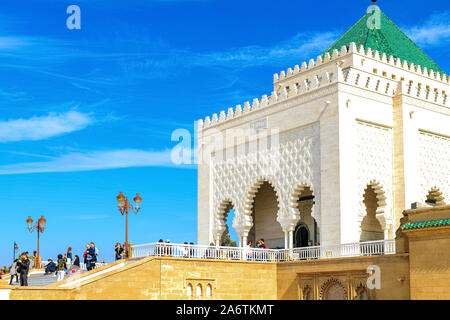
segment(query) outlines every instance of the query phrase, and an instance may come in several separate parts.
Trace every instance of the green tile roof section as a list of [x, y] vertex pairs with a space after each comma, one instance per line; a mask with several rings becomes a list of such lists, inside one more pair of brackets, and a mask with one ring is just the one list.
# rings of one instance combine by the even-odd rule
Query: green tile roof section
[[377, 12], [373, 10], [364, 16], [325, 52], [329, 52], [331, 56], [334, 49], [341, 50], [342, 46], [349, 46], [351, 42], [355, 42], [357, 46], [363, 45], [365, 49], [370, 48], [374, 51], [378, 50], [380, 54], [385, 53], [388, 57], [392, 55], [395, 58], [399, 58], [415, 65], [420, 65], [423, 69], [425, 66], [428, 70], [432, 70], [441, 74], [446, 73], [430, 58], [410, 39], [380, 10], [380, 28], [370, 28], [366, 25], [368, 20]]
[[426, 221], [418, 222], [413, 222], [409, 221], [402, 226], [402, 230], [408, 230], [419, 229], [432, 228], [437, 227], [450, 226], [450, 218], [448, 219], [443, 219]]

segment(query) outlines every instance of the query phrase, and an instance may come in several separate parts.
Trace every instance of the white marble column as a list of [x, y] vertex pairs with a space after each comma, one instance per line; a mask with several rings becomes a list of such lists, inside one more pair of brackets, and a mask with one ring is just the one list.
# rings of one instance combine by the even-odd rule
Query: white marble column
[[242, 239], [242, 247], [243, 247], [247, 246], [248, 240], [248, 235], [246, 235], [242, 237], [243, 241]]
[[289, 249], [292, 249], [294, 245], [293, 240], [293, 230], [289, 230]]
[[236, 231], [239, 237], [240, 241], [240, 247], [243, 247], [247, 245], [247, 241], [249, 232], [253, 225], [252, 218], [243, 214], [237, 214], [236, 212], [236, 216], [233, 222], [233, 227]]
[[288, 249], [289, 245], [289, 233], [288, 231], [284, 231], [285, 237], [285, 244], [284, 248], [287, 249]]

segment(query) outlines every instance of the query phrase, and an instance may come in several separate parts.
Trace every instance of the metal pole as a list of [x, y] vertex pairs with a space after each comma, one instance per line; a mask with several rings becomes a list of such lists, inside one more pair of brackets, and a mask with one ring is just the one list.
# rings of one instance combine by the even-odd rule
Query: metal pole
[[39, 220], [38, 220], [37, 237], [37, 255], [35, 259], [35, 266], [33, 266], [37, 269], [38, 268], [37, 264], [38, 266], [39, 258], [39, 241], [40, 225]]
[[125, 244], [126, 248], [125, 259], [129, 258], [128, 257], [128, 209], [129, 203], [127, 198], [126, 203], [126, 227]]

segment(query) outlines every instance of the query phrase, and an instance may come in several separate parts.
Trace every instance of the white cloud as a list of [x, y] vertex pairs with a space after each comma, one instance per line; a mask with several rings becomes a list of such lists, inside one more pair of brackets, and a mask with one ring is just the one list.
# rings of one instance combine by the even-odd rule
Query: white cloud
[[[135, 77], [139, 75], [147, 77], [163, 77], [169, 74], [166, 70], [174, 67], [181, 68], [204, 67], [209, 68], [213, 67], [234, 68], [232, 69], [265, 66], [279, 66], [289, 64], [294, 62], [301, 63], [304, 59], [308, 59], [312, 57], [316, 54], [321, 54], [337, 40], [341, 32], [335, 31], [328, 32], [306, 33], [300, 33], [284, 41], [274, 44], [265, 46], [259, 45], [251, 45], [242, 47], [232, 48], [221, 51], [217, 51], [201, 53], [184, 50], [166, 50], [163, 56], [156, 54], [147, 56], [143, 58], [137, 57], [131, 57], [121, 62], [123, 70], [127, 73], [131, 74]], [[153, 72], [156, 70], [162, 70], [165, 72]]]
[[299, 61], [309, 58], [312, 54], [321, 54], [339, 37], [339, 32], [322, 32], [311, 34], [300, 33], [289, 39], [281, 43], [266, 47], [253, 45], [230, 50], [223, 52], [219, 52], [201, 55], [197, 57], [198, 64], [223, 64], [229, 66], [239, 65], [244, 67], [285, 63], [288, 60], [295, 59]]
[[90, 114], [86, 114], [72, 110], [65, 113], [50, 113], [46, 116], [34, 117], [27, 119], [17, 119], [4, 121], [0, 121], [0, 143], [30, 140], [34, 141], [46, 139], [56, 136], [76, 131], [81, 130], [92, 124], [94, 121]]
[[[157, 151], [150, 151], [131, 149], [121, 149], [123, 150], [101, 151], [96, 151], [84, 153], [69, 153], [44, 162], [33, 162], [13, 164], [0, 166], [0, 175], [11, 174], [43, 173], [56, 172], [69, 172], [112, 169], [134, 167], [150, 167], [154, 166], [163, 167], [175, 167], [176, 165], [171, 161], [171, 150]], [[178, 167], [187, 168], [185, 164]]]
[[16, 49], [25, 47], [30, 45], [30, 43], [28, 39], [21, 37], [7, 37], [3, 36], [1, 37], [0, 38], [0, 50], [14, 50]]
[[442, 12], [444, 13], [435, 14], [429, 17], [423, 24], [415, 26], [402, 28], [406, 34], [418, 45], [423, 47], [440, 46], [449, 42], [450, 42], [450, 12]]

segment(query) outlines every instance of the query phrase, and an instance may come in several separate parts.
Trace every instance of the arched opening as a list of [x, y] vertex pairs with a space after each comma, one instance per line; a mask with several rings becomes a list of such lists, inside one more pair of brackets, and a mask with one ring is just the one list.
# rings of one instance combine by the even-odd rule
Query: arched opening
[[298, 194], [297, 204], [297, 208], [300, 213], [300, 220], [298, 223], [294, 232], [294, 247], [300, 247], [313, 246], [318, 245], [319, 239], [319, 230], [316, 220], [312, 216], [312, 209], [315, 203], [314, 200], [315, 197], [311, 188], [309, 187], [302, 187], [300, 192]]
[[368, 295], [367, 290], [364, 286], [360, 285], [356, 290], [357, 295], [355, 300], [368, 300]]
[[191, 297], [192, 295], [192, 285], [190, 284], [188, 284], [186, 289], [186, 293], [188, 297]]
[[323, 300], [345, 300], [348, 298], [347, 297], [345, 289], [339, 281], [335, 280], [336, 281], [330, 281], [323, 291]]
[[434, 187], [428, 192], [426, 201], [425, 201], [427, 205], [432, 206], [440, 206], [445, 205], [444, 198], [441, 192], [438, 188]]
[[298, 248], [299, 247], [306, 247], [310, 245], [310, 232], [306, 224], [302, 223], [299, 223], [296, 228], [294, 232], [294, 247]]
[[202, 296], [202, 288], [201, 284], [198, 284], [196, 287], [196, 296], [198, 297]]
[[379, 200], [375, 191], [375, 189], [372, 185], [368, 185], [365, 190], [364, 197], [363, 201], [366, 207], [366, 214], [362, 221], [361, 226], [360, 242], [382, 240], [384, 239], [384, 231], [382, 226], [380, 222], [377, 217], [377, 212], [379, 208]]
[[259, 186], [253, 199], [253, 203], [251, 212], [253, 220], [253, 225], [249, 232], [248, 239], [252, 244], [254, 247], [259, 239], [264, 239], [265, 244], [270, 248], [284, 247], [284, 233], [277, 219], [277, 214], [279, 209], [277, 193], [271, 183], [264, 181]]
[[220, 242], [220, 246], [225, 246], [236, 247], [239, 241], [239, 237], [236, 232], [232, 226], [233, 220], [235, 213], [234, 207], [231, 201], [226, 201], [221, 205], [221, 210], [223, 210], [223, 219], [225, 223], [225, 229], [221, 237]]
[[206, 295], [207, 297], [211, 297], [212, 295], [212, 288], [210, 284], [209, 283], [206, 287]]
[[312, 300], [312, 292], [310, 287], [308, 286], [306, 286], [303, 291], [303, 300]]

